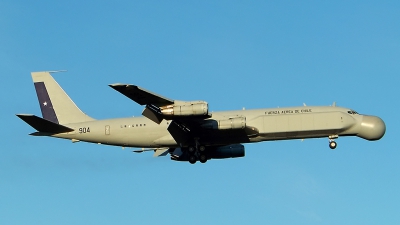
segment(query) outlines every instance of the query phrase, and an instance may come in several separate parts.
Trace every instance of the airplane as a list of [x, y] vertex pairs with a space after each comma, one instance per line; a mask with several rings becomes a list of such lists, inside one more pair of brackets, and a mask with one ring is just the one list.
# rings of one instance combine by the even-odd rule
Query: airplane
[[335, 102], [332, 106], [300, 106], [294, 107], [210, 112], [207, 101], [180, 101], [167, 98], [135, 85], [116, 83], [109, 86], [144, 107], [141, 117], [137, 117], [96, 120], [82, 112], [53, 78], [51, 74], [59, 71], [31, 72], [43, 118], [29, 114], [19, 114], [15, 115], [38, 131], [30, 134], [34, 136], [45, 136], [72, 140], [73, 144], [78, 141], [117, 146], [139, 148], [133, 152], [154, 151], [154, 157], [169, 155], [173, 161], [189, 161], [192, 165], [198, 161], [204, 163], [211, 159], [221, 159], [245, 157], [245, 149], [243, 144], [277, 140], [320, 138], [329, 138], [329, 148], [333, 149], [337, 147], [336, 139], [341, 136], [356, 136], [371, 141], [379, 140], [384, 136], [386, 129], [384, 121], [376, 116], [362, 115], [349, 108], [337, 107]]

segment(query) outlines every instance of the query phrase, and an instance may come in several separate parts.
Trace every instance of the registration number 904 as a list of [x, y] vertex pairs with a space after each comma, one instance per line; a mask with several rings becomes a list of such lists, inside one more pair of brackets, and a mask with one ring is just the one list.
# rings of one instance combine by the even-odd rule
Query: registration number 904
[[79, 133], [90, 133], [90, 127], [81, 127], [83, 128], [79, 128]]

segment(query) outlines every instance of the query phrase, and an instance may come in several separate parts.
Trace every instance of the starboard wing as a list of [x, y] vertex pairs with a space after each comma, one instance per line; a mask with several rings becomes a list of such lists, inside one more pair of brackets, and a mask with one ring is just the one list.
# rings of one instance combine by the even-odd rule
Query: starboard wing
[[109, 85], [109, 86], [141, 105], [145, 105], [146, 107], [141, 114], [159, 125], [163, 119], [172, 120], [185, 117], [187, 119], [201, 119], [208, 118], [211, 116], [208, 112], [208, 104], [203, 101], [192, 101], [190, 102], [178, 101], [167, 98], [157, 94], [135, 85], [125, 84], [120, 84], [118, 83]]
[[111, 84], [110, 87], [121, 93], [127, 97], [141, 105], [154, 105], [158, 107], [168, 105], [174, 104], [174, 100], [164, 97], [135, 85], [125, 84]]

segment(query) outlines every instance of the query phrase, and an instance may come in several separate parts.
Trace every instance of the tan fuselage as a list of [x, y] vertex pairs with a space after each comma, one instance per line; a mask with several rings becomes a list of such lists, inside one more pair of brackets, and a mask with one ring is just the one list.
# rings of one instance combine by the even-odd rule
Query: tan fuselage
[[[204, 121], [229, 121], [230, 118], [241, 117], [245, 117], [245, 128], [227, 129], [222, 130], [214, 129], [206, 129], [199, 135], [198, 140], [202, 145], [214, 146], [238, 143], [246, 143], [273, 140], [314, 138], [326, 137], [335, 138], [339, 136], [358, 136], [368, 140], [378, 140], [385, 134], [385, 123], [378, 117], [348, 113], [352, 110], [340, 107], [316, 107], [302, 106], [300, 107], [248, 110], [213, 112], [211, 118]], [[82, 123], [66, 124], [65, 125], [75, 130], [68, 133], [52, 135], [55, 137], [88, 142], [119, 146], [148, 148], [161, 147], [179, 147], [177, 142], [167, 129], [171, 121], [164, 120], [159, 124], [153, 122], [145, 117], [134, 117], [128, 118], [102, 120], [96, 120]]]

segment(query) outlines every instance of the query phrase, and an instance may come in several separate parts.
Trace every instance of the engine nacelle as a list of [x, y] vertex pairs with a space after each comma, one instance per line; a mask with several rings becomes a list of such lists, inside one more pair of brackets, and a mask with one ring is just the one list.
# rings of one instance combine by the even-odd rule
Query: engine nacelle
[[244, 129], [246, 126], [246, 118], [244, 117], [233, 117], [235, 118], [230, 118], [226, 120], [207, 120], [200, 126], [207, 129], [227, 130], [230, 129]]
[[244, 157], [245, 155], [245, 149], [243, 145], [241, 144], [231, 144], [233, 145], [224, 146], [216, 148], [215, 150], [210, 152], [210, 158], [219, 159], [231, 158]]
[[174, 105], [169, 105], [160, 107], [161, 113], [168, 116], [184, 116], [203, 115], [207, 115], [208, 113], [208, 103], [204, 101], [195, 101], [187, 102], [175, 101]]
[[[231, 145], [219, 147], [207, 147], [206, 154], [209, 160], [210, 159], [222, 159], [231, 158], [244, 157], [245, 155], [245, 149], [243, 145], [241, 144], [233, 144]], [[176, 148], [169, 152], [171, 156], [171, 160], [180, 161], [189, 161], [189, 155], [186, 150], [186, 152], [185, 152], [180, 148]]]

